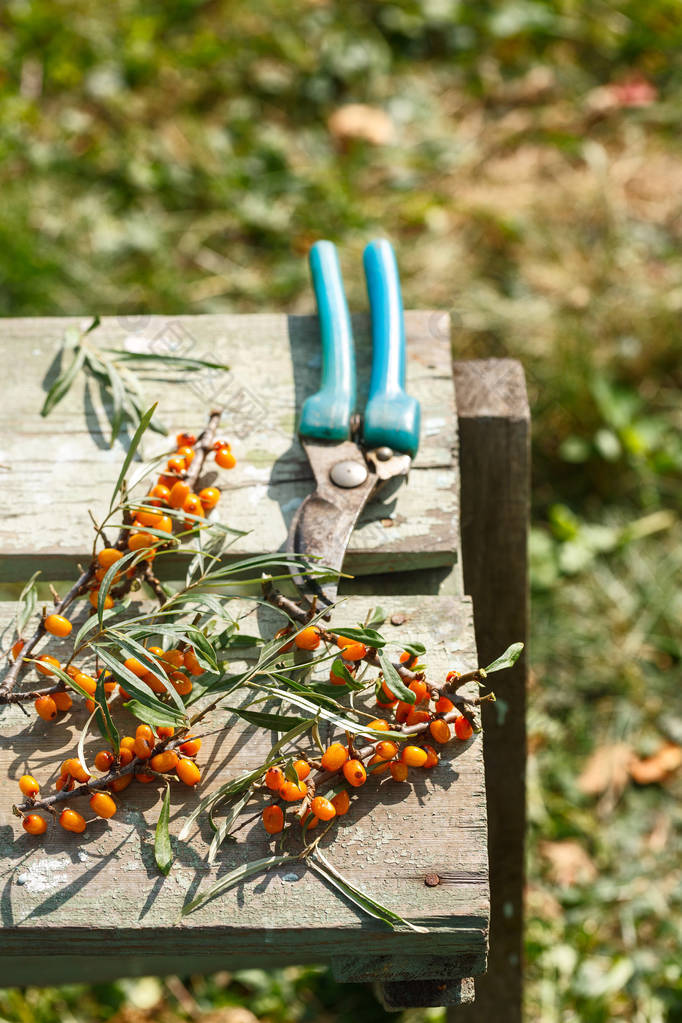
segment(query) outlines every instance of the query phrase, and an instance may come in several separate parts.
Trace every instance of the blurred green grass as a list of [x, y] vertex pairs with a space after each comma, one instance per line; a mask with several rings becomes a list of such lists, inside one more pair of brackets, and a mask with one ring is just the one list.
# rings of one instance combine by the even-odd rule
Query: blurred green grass
[[[95, 6], [84, 0], [8, 0], [0, 14], [0, 315], [312, 310], [304, 253], [317, 236], [338, 241], [351, 307], [365, 307], [360, 250], [375, 232], [391, 237], [398, 253], [406, 305], [449, 309], [459, 356], [514, 355], [525, 365], [533, 413], [533, 633], [530, 708], [527, 1016], [538, 1021], [682, 1021], [679, 778], [637, 788], [627, 780], [606, 799], [584, 793], [578, 781], [592, 752], [626, 742], [641, 756], [682, 738], [679, 692], [681, 411], [682, 175], [679, 139], [682, 23], [674, 0], [589, 3], [584, 0], [489, 0], [475, 5], [449, 0], [396, 0], [342, 5], [326, 0], [255, 0], [247, 6], [222, 0], [127, 1]], [[327, 970], [308, 969], [62, 989], [0, 992], [0, 1014], [10, 1021], [188, 1019], [246, 1023], [253, 1018], [281, 1021], [383, 1019], [369, 988], [334, 985]], [[368, 106], [353, 129], [341, 130], [334, 115], [351, 103]], [[577, 849], [576, 876], [557, 867], [557, 855]], [[406, 1022], [442, 1018], [437, 1012], [404, 1014]]]

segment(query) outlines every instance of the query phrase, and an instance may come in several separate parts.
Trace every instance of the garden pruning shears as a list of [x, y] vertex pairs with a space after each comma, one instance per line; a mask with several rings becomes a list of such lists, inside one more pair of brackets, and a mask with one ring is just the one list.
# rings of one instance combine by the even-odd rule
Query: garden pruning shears
[[[365, 247], [363, 259], [371, 313], [372, 363], [368, 400], [362, 417], [356, 415], [356, 364], [351, 322], [335, 245], [328, 241], [317, 241], [310, 251], [309, 260], [319, 316], [322, 350], [321, 389], [304, 401], [298, 431], [315, 477], [315, 490], [301, 503], [291, 523], [286, 550], [298, 556], [319, 558], [322, 565], [339, 573], [354, 524], [366, 503], [387, 481], [407, 474], [418, 447], [420, 422], [419, 402], [405, 392], [405, 334], [400, 281], [394, 252], [388, 240], [374, 240]], [[307, 573], [294, 574], [294, 582], [309, 602], [316, 596], [319, 608], [327, 607], [336, 600], [338, 579], [321, 582]]]

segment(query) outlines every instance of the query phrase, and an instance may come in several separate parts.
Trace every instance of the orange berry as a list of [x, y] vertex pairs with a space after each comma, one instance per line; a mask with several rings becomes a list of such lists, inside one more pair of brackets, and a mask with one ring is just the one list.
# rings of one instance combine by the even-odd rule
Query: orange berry
[[74, 678], [80, 673], [80, 669], [73, 664], [68, 664], [65, 668], [65, 672], [72, 678]]
[[398, 753], [398, 746], [395, 742], [384, 740], [377, 743], [375, 750], [376, 754], [384, 760], [391, 760]]
[[337, 645], [343, 649], [343, 657], [347, 660], [353, 661], [360, 660], [367, 654], [367, 647], [362, 643], [350, 638], [342, 636], [337, 636]]
[[319, 823], [320, 819], [313, 814], [309, 809], [300, 820], [301, 827], [310, 830], [314, 829]]
[[354, 787], [358, 787], [364, 784], [367, 776], [366, 771], [362, 763], [356, 759], [349, 759], [343, 766], [343, 773], [346, 780]]
[[97, 553], [97, 560], [100, 567], [106, 570], [123, 557], [123, 552], [114, 548], [105, 548]]
[[225, 469], [232, 469], [236, 464], [236, 459], [232, 454], [228, 447], [222, 447], [215, 452], [215, 462], [221, 467]]
[[25, 645], [25, 642], [22, 638], [14, 643], [11, 649], [11, 655], [13, 660], [16, 660], [19, 654]]
[[329, 678], [331, 684], [339, 686], [343, 686], [346, 685], [346, 679], [341, 676], [337, 675], [331, 668]]
[[117, 806], [114, 800], [107, 794], [103, 792], [96, 792], [90, 797], [89, 804], [93, 812], [100, 817], [107, 819], [112, 817], [117, 812]]
[[144, 739], [150, 742], [153, 742], [154, 736], [153, 730], [149, 724], [141, 723], [136, 728], [135, 739], [139, 738]]
[[413, 680], [409, 685], [409, 689], [415, 693], [416, 698], [415, 705], [420, 703], [427, 698], [429, 693], [428, 688], [424, 682], [420, 680]]
[[[173, 534], [173, 521], [171, 517], [167, 515], [162, 515], [156, 527], [159, 530], [169, 534]], [[157, 538], [157, 542], [162, 543], [168, 542], [163, 538]]]
[[431, 735], [435, 741], [442, 744], [448, 742], [451, 737], [450, 729], [447, 723], [441, 719], [436, 719], [430, 723], [429, 730]]
[[63, 638], [67, 637], [72, 632], [72, 623], [64, 616], [57, 614], [49, 614], [44, 620], [43, 625], [47, 632], [58, 637]]
[[38, 658], [39, 663], [35, 665], [36, 670], [39, 674], [48, 675], [52, 675], [55, 673], [46, 665], [53, 665], [57, 667], [61, 667], [59, 660], [50, 655], [43, 655]]
[[397, 702], [396, 700], [388, 701], [383, 701], [377, 698], [375, 704], [383, 709], [387, 709], [391, 708], [395, 706]]
[[[292, 630], [288, 627], [284, 627], [276, 632], [274, 638], [277, 639], [289, 636]], [[284, 645], [279, 649], [278, 653], [283, 654], [288, 652], [292, 649], [294, 644], [292, 640]]]
[[158, 542], [152, 534], [143, 531], [139, 532], [131, 533], [128, 539], [127, 545], [130, 551], [139, 551], [148, 548], [153, 548]]
[[19, 780], [19, 786], [22, 794], [28, 797], [35, 797], [39, 792], [39, 784], [33, 776], [27, 774], [22, 776]]
[[217, 488], [211, 487], [205, 487], [199, 493], [199, 498], [205, 511], [209, 511], [216, 507], [220, 499], [220, 492]]
[[199, 782], [201, 775], [198, 767], [192, 760], [185, 758], [179, 758], [176, 767], [176, 772], [181, 781], [188, 786], [194, 786]]
[[368, 767], [372, 775], [377, 775], [383, 773], [389, 769], [389, 762], [386, 761], [378, 755], [374, 755], [368, 762]]
[[435, 708], [436, 712], [442, 714], [448, 713], [454, 709], [454, 704], [450, 699], [444, 696], [440, 696], [436, 703]]
[[416, 710], [413, 706], [409, 712], [406, 719], [406, 724], [409, 726], [427, 722], [431, 715], [426, 711], [422, 710]]
[[195, 456], [195, 453], [193, 447], [189, 445], [180, 445], [176, 453], [176, 456], [182, 457], [186, 463], [186, 467], [189, 467]]
[[408, 768], [405, 763], [397, 762], [392, 762], [390, 765], [390, 770], [393, 780], [400, 782], [406, 781], [408, 774]]
[[284, 815], [282, 809], [276, 805], [271, 805], [264, 808], [262, 815], [263, 824], [265, 829], [268, 834], [276, 834], [282, 831], [284, 824]]
[[176, 435], [176, 441], [178, 448], [186, 446], [190, 447], [196, 444], [197, 439], [194, 434], [186, 432], [181, 432]]
[[300, 781], [306, 779], [310, 773], [311, 769], [310, 765], [305, 760], [299, 759], [294, 762], [293, 766]]
[[62, 812], [59, 819], [59, 823], [65, 830], [76, 833], [81, 833], [85, 831], [86, 827], [86, 823], [83, 817], [77, 812], [66, 807]]
[[94, 760], [95, 767], [103, 773], [108, 773], [115, 761], [114, 755], [110, 751], [102, 750], [97, 753]]
[[153, 692], [159, 694], [166, 693], [167, 691], [165, 684], [159, 676], [152, 672], [146, 672], [142, 680], [151, 688]]
[[[89, 596], [89, 603], [96, 609], [98, 605], [99, 588], [91, 589]], [[104, 609], [107, 610], [114, 606], [114, 601], [110, 594], [107, 594], [104, 601]]]
[[401, 724], [405, 723], [412, 709], [412, 705], [403, 701], [399, 701], [395, 711], [396, 721]]
[[180, 474], [184, 472], [187, 466], [184, 457], [181, 455], [172, 455], [167, 462], [167, 468], [171, 474], [172, 473]]
[[22, 826], [27, 833], [31, 835], [36, 836], [43, 834], [47, 829], [47, 822], [40, 814], [32, 813], [24, 817], [22, 821]]
[[85, 673], [80, 672], [75, 675], [74, 680], [78, 685], [90, 695], [94, 695], [96, 688], [96, 680]]
[[155, 745], [152, 739], [151, 741], [144, 737], [136, 737], [134, 748], [134, 752], [137, 757], [141, 759], [148, 759], [151, 755], [154, 745]]
[[224, 448], [231, 450], [230, 444], [226, 441], [222, 439], [216, 439], [212, 445], [212, 449], [214, 452]]
[[400, 655], [399, 659], [400, 663], [404, 664], [408, 664], [412, 661], [417, 661], [416, 655], [415, 655], [406, 650], [404, 650]]
[[468, 740], [473, 735], [473, 728], [467, 719], [462, 716], [460, 716], [455, 719], [454, 728], [457, 738], [464, 741]]
[[192, 675], [197, 676], [203, 674], [204, 670], [199, 662], [194, 650], [189, 649], [184, 652], [184, 667], [189, 670]]
[[74, 787], [74, 783], [72, 778], [66, 773], [62, 773], [58, 779], [56, 783], [56, 791], [62, 791], [65, 787], [68, 792]]
[[322, 821], [327, 821], [335, 817], [337, 812], [335, 807], [330, 800], [322, 796], [317, 796], [312, 800], [310, 809], [312, 813]]
[[138, 678], [142, 678], [147, 674], [149, 669], [136, 658], [130, 657], [124, 661], [124, 667]]
[[84, 783], [88, 781], [91, 776], [85, 769], [83, 765], [79, 759], [75, 757], [66, 760], [62, 765], [62, 772], [67, 773], [77, 781], [80, 783]]
[[113, 791], [118, 793], [122, 791], [130, 785], [133, 779], [133, 774], [128, 774], [116, 779], [111, 782], [108, 787]]
[[70, 709], [72, 705], [72, 699], [68, 692], [56, 692], [52, 694], [52, 698], [54, 701], [56, 706], [59, 711], [66, 711]]
[[204, 510], [203, 505], [198, 495], [190, 492], [183, 503], [182, 509], [185, 513], [196, 516], [204, 517]]
[[178, 761], [178, 755], [172, 750], [165, 750], [152, 757], [150, 761], [150, 765], [153, 770], [160, 772], [170, 772], [176, 768]]
[[347, 791], [343, 790], [335, 795], [331, 800], [338, 816], [344, 815], [347, 813], [350, 806], [350, 799]]
[[279, 792], [280, 789], [285, 780], [285, 775], [281, 768], [277, 767], [271, 767], [266, 772], [264, 779], [265, 784], [271, 791]]
[[391, 705], [396, 703], [397, 699], [390, 689], [387, 685], [385, 681], [383, 681], [381, 687], [381, 693], [382, 697], [387, 703], [387, 705]]
[[299, 634], [294, 637], [294, 642], [298, 648], [310, 651], [315, 650], [319, 645], [321, 641], [319, 631], [316, 627], [312, 626], [303, 629]]
[[447, 673], [446, 678], [446, 683], [451, 683], [457, 681], [461, 677], [461, 673], [455, 670], [452, 670]]
[[126, 749], [129, 750], [133, 750], [135, 742], [135, 737], [131, 736], [124, 736], [120, 741], [120, 749], [122, 750]]
[[190, 493], [190, 486], [182, 481], [176, 481], [171, 489], [168, 502], [170, 506], [176, 509], [179, 509], [183, 507], [185, 501]]
[[390, 729], [388, 722], [383, 719], [374, 719], [368, 723], [367, 727], [376, 730], [385, 731], [389, 731]]
[[155, 775], [146, 772], [136, 771], [134, 776], [137, 781], [141, 783], [147, 784], [155, 781]]
[[322, 755], [321, 762], [323, 769], [329, 771], [338, 771], [348, 760], [349, 755], [345, 746], [338, 742], [335, 742], [330, 745]]
[[285, 780], [280, 789], [279, 794], [281, 798], [288, 802], [298, 801], [304, 798], [307, 792], [307, 785], [305, 781], [301, 781], [297, 784], [287, 780]]
[[188, 739], [180, 745], [181, 752], [188, 756], [193, 756], [197, 754], [201, 746], [201, 738], [188, 737]]
[[170, 681], [179, 695], [183, 696], [187, 695], [192, 691], [193, 685], [192, 681], [184, 674], [180, 672], [172, 672], [170, 676]]
[[113, 682], [104, 682], [104, 690], [105, 694], [109, 695], [115, 691], [116, 687], [116, 683], [112, 681]]
[[164, 652], [160, 659], [166, 664], [174, 668], [180, 668], [184, 662], [184, 656], [181, 650], [174, 649], [170, 649]]
[[95, 701], [91, 699], [87, 699], [85, 702], [86, 710], [87, 708], [88, 713], [92, 713], [96, 707]]
[[57, 707], [55, 702], [50, 695], [45, 695], [36, 699], [34, 706], [39, 716], [46, 721], [52, 721], [57, 715]]
[[423, 765], [425, 769], [434, 768], [432, 767], [436, 766], [439, 760], [439, 755], [435, 749], [431, 745], [427, 745], [424, 747], [427, 753], [427, 759], [424, 765]]
[[174, 733], [174, 726], [158, 726], [156, 729], [156, 733], [159, 738], [169, 738], [173, 737]]
[[136, 524], [156, 529], [159, 528], [159, 524], [164, 516], [158, 512], [153, 512], [147, 509], [141, 509], [137, 512], [136, 519]]
[[170, 488], [162, 484], [158, 483], [151, 488], [149, 496], [158, 500], [164, 503], [167, 503], [170, 495]]
[[167, 474], [162, 474], [158, 477], [157, 484], [167, 487], [170, 491], [174, 485], [177, 481], [177, 477], [173, 475]]
[[412, 745], [406, 745], [401, 752], [401, 760], [403, 764], [409, 767], [423, 767], [428, 758], [425, 750], [420, 747]]

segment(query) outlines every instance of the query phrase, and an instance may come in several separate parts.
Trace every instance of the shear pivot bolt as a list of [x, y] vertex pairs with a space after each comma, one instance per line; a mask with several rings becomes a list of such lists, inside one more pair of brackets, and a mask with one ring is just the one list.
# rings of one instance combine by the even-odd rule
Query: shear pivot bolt
[[352, 460], [342, 460], [334, 465], [330, 471], [330, 476], [333, 483], [340, 487], [347, 488], [354, 488], [364, 483], [368, 476], [368, 472], [366, 468], [362, 463]]
[[386, 446], [382, 446], [377, 449], [375, 453], [378, 460], [384, 462], [390, 460], [393, 456], [394, 452], [390, 447]]

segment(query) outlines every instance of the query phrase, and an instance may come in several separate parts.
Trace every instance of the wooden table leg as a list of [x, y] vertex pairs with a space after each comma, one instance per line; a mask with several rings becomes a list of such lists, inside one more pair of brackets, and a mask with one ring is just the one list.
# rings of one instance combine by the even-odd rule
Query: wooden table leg
[[[528, 642], [528, 609], [527, 541], [529, 514], [530, 453], [530, 419], [523, 369], [519, 362], [509, 359], [456, 361], [454, 367], [460, 443], [461, 502], [464, 590], [474, 601], [475, 631], [480, 663], [486, 665], [514, 641]], [[494, 678], [497, 703], [484, 705], [484, 749], [488, 812], [491, 900], [490, 945], [487, 974], [475, 978], [475, 1002], [449, 1011], [448, 1019], [455, 1023], [520, 1022], [522, 1013], [526, 731], [525, 721], [526, 661], [523, 655], [512, 670]]]

